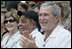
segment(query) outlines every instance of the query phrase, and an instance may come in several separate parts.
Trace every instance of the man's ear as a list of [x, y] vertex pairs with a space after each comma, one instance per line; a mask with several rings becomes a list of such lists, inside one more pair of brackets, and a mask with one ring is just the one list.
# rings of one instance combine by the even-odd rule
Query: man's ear
[[59, 16], [56, 16], [56, 23], [60, 22], [59, 21]]

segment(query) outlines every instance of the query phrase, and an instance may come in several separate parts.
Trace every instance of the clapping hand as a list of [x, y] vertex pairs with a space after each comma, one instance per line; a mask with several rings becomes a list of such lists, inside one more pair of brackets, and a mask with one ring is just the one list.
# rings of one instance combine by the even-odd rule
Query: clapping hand
[[35, 48], [36, 46], [34, 40], [35, 40], [35, 36], [34, 38], [30, 35], [28, 34], [30, 34], [29, 31], [25, 30], [22, 34], [21, 41], [20, 40], [20, 45], [24, 48]]

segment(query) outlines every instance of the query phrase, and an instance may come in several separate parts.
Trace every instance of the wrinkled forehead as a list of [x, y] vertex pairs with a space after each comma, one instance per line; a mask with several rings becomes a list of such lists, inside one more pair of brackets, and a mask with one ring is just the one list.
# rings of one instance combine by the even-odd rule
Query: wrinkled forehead
[[46, 6], [48, 7], [41, 6], [40, 9], [39, 13], [44, 12], [52, 12], [52, 7], [50, 6]]

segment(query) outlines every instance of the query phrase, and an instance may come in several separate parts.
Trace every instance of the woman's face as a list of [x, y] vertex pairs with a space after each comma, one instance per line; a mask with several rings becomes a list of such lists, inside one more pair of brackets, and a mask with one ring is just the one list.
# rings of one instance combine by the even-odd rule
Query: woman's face
[[12, 17], [8, 17], [10, 18], [6, 18], [4, 22], [5, 22], [5, 26], [8, 31], [12, 31], [16, 29], [17, 29], [17, 24], [16, 20]]

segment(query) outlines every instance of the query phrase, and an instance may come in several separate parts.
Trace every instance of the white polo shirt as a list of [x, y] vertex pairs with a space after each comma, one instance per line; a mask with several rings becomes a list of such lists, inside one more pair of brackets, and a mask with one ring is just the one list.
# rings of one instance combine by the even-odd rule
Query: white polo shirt
[[[38, 48], [71, 48], [71, 33], [67, 30], [62, 27], [63, 26], [58, 25], [53, 31], [50, 36], [45, 40], [47, 41], [44, 41], [45, 36], [43, 35], [39, 32], [35, 34], [36, 38], [35, 37], [35, 42]], [[35, 30], [35, 32], [36, 32], [36, 31]]]

